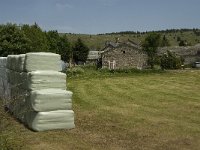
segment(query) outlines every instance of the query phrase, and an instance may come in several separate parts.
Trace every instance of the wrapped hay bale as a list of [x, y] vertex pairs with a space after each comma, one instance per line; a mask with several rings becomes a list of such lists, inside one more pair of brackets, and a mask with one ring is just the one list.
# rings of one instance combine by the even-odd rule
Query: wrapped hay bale
[[0, 77], [2, 80], [6, 80], [7, 78], [6, 68], [0, 68]]
[[0, 100], [4, 98], [4, 92], [3, 81], [0, 77]]
[[65, 89], [66, 89], [66, 74], [60, 72], [52, 71], [32, 71], [34, 72], [23, 73], [22, 76], [23, 81], [21, 81], [25, 84], [23, 84], [23, 88], [29, 90], [36, 90], [52, 88]]
[[22, 88], [22, 86], [26, 80], [27, 79], [24, 79], [23, 73], [18, 72], [11, 70], [7, 69], [6, 72], [7, 72], [8, 84], [9, 82], [12, 87], [18, 86]]
[[13, 107], [10, 107], [10, 112], [12, 112], [14, 117], [18, 119], [22, 122], [24, 122], [24, 117], [27, 112], [31, 110], [26, 106], [25, 101], [26, 100], [18, 100], [14, 103], [12, 104], [14, 105], [10, 105]]
[[29, 95], [26, 99], [27, 106], [29, 106], [32, 110], [40, 112], [38, 111], [41, 111], [42, 112], [56, 110], [68, 110], [72, 109], [72, 99], [71, 101], [72, 96], [72, 92], [64, 90], [56, 89], [45, 89], [41, 90], [31, 91]]
[[21, 108], [18, 106], [25, 105], [25, 100], [28, 94], [26, 93], [28, 92], [20, 88], [16, 87], [10, 87], [9, 91], [10, 93], [9, 92], [10, 96], [10, 98], [9, 100], [8, 98], [6, 103], [8, 104], [6, 104], [12, 114], [13, 113], [17, 110], [15, 109]]
[[[6, 73], [6, 77], [8, 82], [6, 91], [8, 99], [7, 100], [6, 105], [14, 117], [26, 124], [32, 129], [36, 131], [42, 131], [56, 129], [70, 129], [75, 127], [74, 122], [74, 112], [70, 109], [72, 109], [72, 92], [66, 90], [66, 74], [57, 71], [61, 71], [61, 66], [60, 55], [51, 53], [45, 53], [41, 52], [39, 53], [30, 53], [19, 55], [8, 55], [6, 67], [7, 65]], [[0, 79], [5, 77], [3, 73], [1, 76], [1, 68], [0, 70]]]
[[0, 57], [0, 68], [6, 68], [7, 64], [7, 57]]
[[7, 68], [14, 71], [19, 72], [23, 72], [24, 70], [24, 66], [25, 54], [20, 54], [22, 55], [8, 55], [7, 60]]
[[52, 53], [48, 53], [40, 52], [38, 53], [27, 53], [25, 59], [25, 64], [24, 66], [26, 71], [28, 72], [40, 70], [46, 70], [57, 71], [61, 71], [62, 67], [61, 69], [61, 62], [60, 58], [61, 59], [60, 55]]
[[7, 57], [0, 57], [0, 99], [5, 99], [5, 95], [6, 97], [5, 92], [5, 91], [7, 87], [7, 78], [6, 69], [7, 61]]
[[71, 110], [56, 110], [58, 111], [40, 112], [27, 112], [25, 115], [25, 121], [29, 127], [30, 128], [35, 131], [42, 131], [56, 129], [70, 129], [75, 127], [74, 122], [74, 112]]

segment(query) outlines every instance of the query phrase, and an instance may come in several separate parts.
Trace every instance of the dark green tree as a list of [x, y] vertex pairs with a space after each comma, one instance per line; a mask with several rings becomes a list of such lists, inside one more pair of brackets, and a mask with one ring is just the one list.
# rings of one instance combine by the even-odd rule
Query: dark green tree
[[49, 50], [48, 51], [55, 53], [59, 53], [58, 43], [60, 42], [60, 37], [57, 31], [48, 31], [46, 34], [48, 40], [49, 46]]
[[144, 51], [147, 53], [148, 57], [148, 64], [151, 66], [152, 70], [157, 61], [157, 51], [158, 47], [160, 44], [160, 34], [158, 34], [154, 32], [155, 33], [152, 33], [148, 34], [148, 35], [143, 42], [142, 46]]
[[160, 46], [163, 47], [170, 46], [170, 42], [169, 41], [166, 37], [165, 35], [164, 35], [161, 41]]
[[68, 40], [66, 35], [65, 35], [61, 37], [60, 38], [60, 39], [58, 43], [58, 54], [62, 55], [61, 56], [61, 59], [66, 62], [69, 62], [72, 57], [72, 51], [70, 42]]
[[181, 40], [180, 39], [179, 46], [187, 46], [187, 41]]
[[20, 27], [14, 24], [8, 24], [6, 25], [1, 25], [0, 30], [0, 56], [6, 56], [10, 54], [20, 54], [28, 52], [30, 49], [30, 45], [29, 47], [30, 41], [28, 38], [27, 39], [24, 33], [20, 28]]
[[49, 47], [49, 45], [47, 37], [45, 33], [46, 32], [43, 32], [41, 28], [35, 23], [35, 24], [30, 26], [28, 25], [24, 25], [22, 26], [22, 30], [23, 30], [26, 36], [30, 41], [30, 46], [31, 50], [29, 51], [33, 52], [37, 52], [48, 51]]
[[178, 43], [179, 41], [180, 43], [181, 39], [178, 35], [177, 40]]
[[78, 39], [75, 43], [74, 47], [73, 48], [73, 58], [76, 63], [80, 62], [78, 61], [85, 62], [86, 62], [88, 56], [89, 50], [89, 49], [83, 42], [79, 37]]

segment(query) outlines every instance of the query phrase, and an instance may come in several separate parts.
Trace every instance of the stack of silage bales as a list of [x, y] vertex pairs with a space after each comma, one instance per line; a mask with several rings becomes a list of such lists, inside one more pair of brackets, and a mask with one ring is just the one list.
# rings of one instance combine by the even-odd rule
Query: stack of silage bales
[[7, 58], [7, 71], [6, 69], [8, 80], [8, 85], [7, 89], [9, 97], [7, 97], [6, 102], [7, 107], [14, 116], [23, 122], [24, 122], [25, 102], [26, 94], [28, 93], [23, 88], [23, 84], [24, 78], [23, 80], [22, 75], [24, 70], [24, 66], [25, 54], [21, 54], [23, 55], [9, 55]]
[[[17, 105], [15, 104], [16, 107], [13, 108], [12, 103], [9, 107], [16, 117], [26, 124], [32, 129], [36, 131], [41, 131], [55, 129], [69, 129], [75, 127], [74, 122], [74, 113], [72, 109], [72, 92], [66, 90], [66, 74], [59, 72], [61, 70], [60, 59], [60, 55], [51, 53], [28, 53], [25, 55], [19, 55], [15, 56], [19, 63], [14, 71], [10, 69], [8, 70], [8, 74], [10, 77], [9, 83], [15, 88], [15, 92], [11, 92], [12, 99], [16, 99]], [[11, 61], [12, 62], [8, 61], [8, 68], [10, 68], [9, 66], [14, 63], [12, 59]], [[22, 68], [23, 72], [19, 72], [19, 70]], [[9, 57], [14, 57], [12, 56], [8, 56], [9, 61]], [[17, 89], [16, 87], [21, 87]], [[23, 60], [23, 63], [20, 62]]]
[[4, 100], [4, 98], [5, 100], [7, 96], [6, 92], [7, 94], [7, 89], [6, 91], [7, 87], [7, 76], [6, 71], [7, 57], [0, 57], [0, 99]]

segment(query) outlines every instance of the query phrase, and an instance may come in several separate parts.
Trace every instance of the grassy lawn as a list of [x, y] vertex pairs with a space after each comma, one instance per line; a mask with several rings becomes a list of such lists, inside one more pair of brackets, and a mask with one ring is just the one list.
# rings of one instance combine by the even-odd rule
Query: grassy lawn
[[71, 78], [68, 79], [67, 88], [73, 92], [73, 108], [75, 112], [75, 120], [76, 128], [71, 130], [62, 130], [43, 132], [33, 132], [29, 130], [12, 118], [9, 114], [5, 114], [2, 108], [0, 111], [1, 120], [0, 129], [1, 139], [0, 143], [14, 149], [31, 149], [35, 150], [42, 149], [46, 150], [79, 149], [125, 149], [142, 149], [147, 150], [152, 149], [183, 150], [200, 149], [200, 70], [188, 70], [186, 71], [170, 71], [165, 73], [129, 74], [94, 77], [90, 76]]

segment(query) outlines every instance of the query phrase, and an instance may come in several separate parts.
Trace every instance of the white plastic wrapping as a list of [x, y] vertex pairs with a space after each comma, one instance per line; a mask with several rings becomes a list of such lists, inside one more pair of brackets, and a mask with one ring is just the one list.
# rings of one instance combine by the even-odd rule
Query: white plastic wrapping
[[0, 68], [6, 68], [7, 62], [7, 57], [0, 57]]
[[35, 131], [42, 131], [56, 129], [70, 129], [75, 127], [74, 122], [74, 112], [71, 110], [56, 110], [58, 111], [40, 112], [27, 112], [25, 115], [25, 121], [29, 127], [30, 128]]
[[9, 108], [12, 113], [13, 113], [14, 117], [18, 119], [22, 122], [24, 122], [24, 117], [26, 112], [30, 111], [30, 110], [25, 104], [25, 100], [20, 99], [22, 100], [17, 99], [19, 100], [13, 101], [13, 104], [9, 106], [12, 106]]
[[6, 70], [7, 74], [8, 82], [13, 86], [11, 87], [16, 86], [21, 86], [21, 88], [23, 84], [26, 80], [24, 77], [23, 75], [22, 77], [23, 73], [18, 72], [8, 69]]
[[8, 55], [7, 60], [7, 68], [14, 71], [19, 72], [23, 72], [24, 70], [24, 66], [25, 54], [20, 54], [22, 55]]
[[6, 63], [6, 58], [0, 58], [0, 95], [5, 95], [6, 99], [6, 106], [14, 116], [22, 122], [26, 124], [32, 129], [36, 131], [42, 131], [54, 129], [70, 129], [75, 127], [74, 122], [74, 112], [70, 109], [72, 109], [72, 92], [66, 90], [66, 74], [57, 71], [61, 71], [61, 66], [60, 55], [51, 53], [30, 53], [18, 55], [9, 55]]
[[44, 90], [40, 90], [32, 91], [30, 92], [28, 97], [26, 99], [27, 106], [28, 106], [35, 111], [41, 112], [57, 110], [68, 110], [72, 109], [72, 99], [71, 101], [72, 96], [72, 92], [64, 90], [56, 89], [42, 89]]
[[6, 98], [6, 94], [5, 94], [7, 87], [8, 82], [7, 78], [6, 69], [7, 61], [7, 57], [0, 57], [0, 99], [1, 99], [5, 100]]
[[23, 88], [29, 90], [36, 90], [52, 88], [65, 89], [66, 89], [66, 74], [60, 72], [52, 71], [34, 71], [32, 72], [24, 73], [22, 74], [22, 78], [21, 82], [23, 82]]
[[17, 72], [9, 69], [6, 70], [7, 76], [7, 80], [6, 84], [7, 83], [5, 87], [6, 87], [5, 92], [5, 105], [9, 108], [11, 112], [14, 112], [16, 107], [18, 107], [18, 103], [19, 103], [23, 100], [25, 99], [26, 92], [27, 91], [22, 88], [23, 83], [22, 85], [22, 80], [23, 80], [21, 76], [22, 73]]
[[27, 94], [28, 96], [27, 91], [24, 90], [16, 87], [9, 87], [10, 97], [9, 99], [6, 99], [6, 104], [8, 108], [9, 108], [11, 112], [14, 112], [16, 107], [17, 109], [18, 107], [19, 106], [22, 104], [25, 104], [25, 101]]
[[25, 63], [25, 70], [28, 72], [40, 70], [48, 70], [57, 71], [61, 71], [62, 67], [61, 69], [61, 64], [60, 55], [52, 53], [48, 53], [41, 52], [37, 53], [28, 53], [26, 54]]
[[2, 80], [7, 79], [6, 68], [1, 67], [3, 68], [1, 68], [0, 66], [0, 77]]

